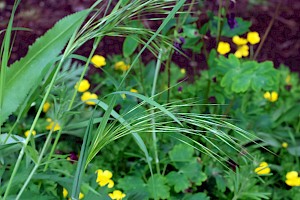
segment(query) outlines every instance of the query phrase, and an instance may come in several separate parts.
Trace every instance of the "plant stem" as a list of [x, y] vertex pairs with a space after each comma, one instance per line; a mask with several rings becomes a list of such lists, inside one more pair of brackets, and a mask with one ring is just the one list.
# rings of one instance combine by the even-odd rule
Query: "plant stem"
[[16, 198], [16, 200], [18, 200], [21, 196], [26, 187], [30, 181], [32, 177], [40, 165], [41, 162], [44, 154], [46, 150], [48, 145], [50, 144], [51, 138], [53, 131], [53, 130], [56, 125], [56, 123], [55, 123], [52, 128], [48, 135], [46, 140], [43, 146], [43, 148], [40, 154], [37, 162], [32, 170], [30, 174], [27, 178], [25, 183], [23, 185]]
[[56, 78], [60, 70], [62, 65], [65, 58], [64, 56], [63, 56], [57, 68], [46, 93], [38, 110], [33, 122], [29, 131], [29, 134], [25, 141], [23, 146], [20, 152], [16, 163], [10, 178], [9, 182], [3, 198], [5, 200], [7, 196], [9, 193], [12, 183], [13, 180], [16, 174], [19, 167], [27, 146], [29, 142], [32, 135], [32, 130], [33, 132], [35, 125], [36, 127], [37, 122], [42, 111], [43, 106], [45, 103], [47, 99], [54, 84]]
[[221, 29], [221, 19], [222, 5], [222, 0], [219, 0], [219, 4], [218, 17], [217, 33], [217, 35], [216, 45], [218, 45], [219, 41], [220, 41]]
[[[155, 122], [154, 109], [151, 109], [151, 114], [152, 132], [152, 137], [154, 152], [155, 162], [158, 175], [159, 173], [160, 175], [160, 170], [158, 154], [157, 147], [157, 138], [155, 129]], [[161, 59], [163, 50], [161, 48], [160, 50], [157, 61], [156, 66], [155, 73], [153, 81], [152, 91], [151, 94], [151, 98], [154, 99], [155, 92], [156, 88], [157, 81], [160, 70], [161, 64]]]
[[[89, 62], [94, 54], [96, 49], [102, 38], [103, 37], [97, 37], [94, 42], [93, 47], [91, 51], [87, 61], [84, 68], [83, 72], [81, 74], [79, 81], [80, 83], [83, 79], [84, 75], [85, 75], [89, 65]], [[48, 161], [50, 160], [54, 152], [59, 140], [62, 133], [62, 130], [59, 130], [58, 134], [57, 134], [53, 145], [52, 146], [51, 150], [49, 154]], [[76, 97], [77, 91], [75, 88], [74, 91], [72, 98], [68, 107], [68, 110], [72, 110], [71, 109], [74, 103]], [[44, 171], [46, 171], [48, 167], [49, 163], [50, 162], [46, 162], [46, 164], [44, 168]]]
[[264, 34], [262, 39], [253, 57], [253, 59], [254, 61], [257, 57], [267, 37], [274, 23], [275, 19], [276, 18], [277, 18], [279, 11], [280, 6], [281, 4], [281, 0], [280, 0], [278, 4], [277, 5], [275, 13], [272, 18], [272, 19], [267, 28], [265, 34]]
[[168, 82], [167, 88], [168, 86], [167, 95], [167, 103], [169, 103], [170, 97], [170, 90], [171, 84], [170, 86], [171, 82], [171, 68], [170, 64], [171, 66], [171, 62], [173, 51], [173, 49], [171, 49], [169, 53], [168, 59], [166, 63], [167, 71], [167, 77], [168, 79], [167, 84]]

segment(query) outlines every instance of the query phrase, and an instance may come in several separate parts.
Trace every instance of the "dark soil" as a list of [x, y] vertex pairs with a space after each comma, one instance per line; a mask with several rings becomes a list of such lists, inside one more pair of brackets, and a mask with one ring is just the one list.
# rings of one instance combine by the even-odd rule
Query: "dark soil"
[[[33, 31], [18, 31], [15, 38], [10, 63], [22, 57], [26, 54], [29, 45], [33, 43], [37, 37], [39, 37], [55, 24], [58, 20], [67, 15], [72, 13], [89, 7], [95, 1], [91, 0], [22, 0], [17, 13], [16, 13], [14, 27], [26, 27]], [[281, 0], [278, 16], [276, 17], [273, 25], [257, 58], [259, 61], [272, 60], [277, 67], [282, 63], [288, 66], [294, 71], [300, 71], [300, 33], [299, 29], [300, 13], [300, 1], [292, 0]], [[237, 17], [241, 17], [252, 22], [251, 31], [258, 31], [262, 37], [275, 13], [276, 7], [280, 0], [274, 0], [270, 1], [262, 0], [251, 0], [251, 2], [264, 2], [258, 5], [251, 4], [246, 0], [238, 0], [236, 4], [234, 11]], [[100, 45], [97, 53], [105, 56], [109, 54], [118, 54], [122, 52], [122, 38], [108, 38], [103, 39]], [[200, 69], [206, 66], [203, 55], [194, 55], [192, 60], [176, 54], [173, 58], [181, 67], [185, 67], [190, 71], [187, 65], [196, 66]], [[0, 0], [0, 29], [5, 30], [11, 11], [14, 0], [9, 0], [6, 1]], [[217, 1], [204, 1], [205, 9], [209, 9], [217, 13], [218, 7]], [[91, 47], [91, 43], [88, 43], [76, 53], [87, 56]], [[208, 17], [204, 14], [196, 14], [199, 18], [199, 26], [205, 22]], [[192, 56], [191, 52], [185, 52], [190, 56]], [[147, 61], [153, 57], [149, 55]], [[216, 44], [210, 43], [211, 46]], [[0, 38], [3, 38], [3, 33]]]

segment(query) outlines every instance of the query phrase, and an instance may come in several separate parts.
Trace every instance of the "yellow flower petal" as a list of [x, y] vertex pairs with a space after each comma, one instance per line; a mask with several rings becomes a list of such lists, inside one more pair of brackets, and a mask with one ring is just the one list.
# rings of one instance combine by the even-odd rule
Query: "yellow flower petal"
[[131, 90], [130, 88], [130, 92], [134, 93], [138, 93], [138, 90], [132, 88]]
[[113, 193], [109, 193], [109, 197], [113, 200], [122, 200], [126, 195], [119, 190], [114, 190]]
[[271, 93], [269, 92], [265, 92], [264, 94], [264, 98], [268, 100], [270, 100], [271, 97]]
[[291, 171], [286, 174], [286, 179], [293, 179], [298, 177], [298, 172], [296, 171]]
[[235, 35], [232, 39], [233, 43], [235, 43], [237, 45], [244, 45], [248, 43], [247, 39], [243, 38], [240, 37], [236, 35], [236, 37]]
[[105, 57], [104, 57], [100, 55], [94, 55], [91, 60], [91, 63], [97, 68], [99, 68], [106, 65], [106, 62]]
[[43, 104], [43, 112], [46, 113], [49, 109], [51, 106], [52, 105], [48, 102], [45, 102], [44, 106]]
[[221, 54], [221, 55], [225, 55], [226, 54], [229, 52], [230, 52], [230, 47], [229, 43], [225, 42], [221, 42], [223, 41], [219, 42], [217, 49], [217, 52]]
[[247, 35], [247, 39], [249, 42], [249, 43], [253, 45], [259, 43], [260, 42], [260, 38], [258, 33], [256, 32], [249, 32]]
[[256, 174], [261, 175], [265, 175], [270, 173], [271, 171], [271, 169], [269, 168], [267, 163], [266, 162], [262, 162], [261, 164], [260, 162], [259, 168], [258, 166], [255, 170]]
[[180, 71], [181, 73], [182, 74], [186, 74], [186, 70], [183, 68], [182, 67]]
[[68, 195], [68, 191], [64, 188], [63, 189], [63, 196], [65, 199]]
[[81, 95], [81, 100], [87, 104], [88, 105], [94, 105], [97, 103], [93, 101], [88, 101], [91, 100], [97, 100], [98, 98], [98, 96], [96, 94], [88, 92], [84, 92], [82, 96]]
[[108, 185], [108, 188], [112, 188], [114, 186], [114, 182], [111, 180], [112, 176], [113, 176], [111, 172], [107, 170], [104, 171], [100, 169], [96, 171], [97, 175], [97, 177], [96, 182], [100, 185], [98, 186], [104, 187], [102, 186]]
[[278, 93], [274, 91], [272, 93], [271, 91], [271, 96], [270, 101], [273, 102], [277, 101], [278, 99]]
[[249, 54], [249, 46], [247, 45], [242, 45], [241, 47], [240, 45], [234, 55], [238, 58], [245, 57], [247, 57]]
[[83, 92], [87, 91], [90, 87], [90, 84], [88, 80], [84, 79], [78, 84], [77, 82], [75, 86], [74, 85], [75, 90], [76, 88], [78, 92]]
[[292, 186], [300, 186], [300, 178], [298, 177], [297, 178], [289, 179], [288, 179], [285, 181], [287, 185]]
[[283, 148], [287, 148], [288, 147], [288, 143], [287, 142], [283, 142], [282, 145]]
[[[26, 136], [24, 137], [28, 137], [30, 132], [30, 130], [26, 130], [28, 131], [25, 131], [24, 135]], [[32, 132], [33, 137], [34, 136], [36, 135], [36, 131], [34, 129]]]
[[84, 198], [84, 194], [80, 192], [79, 197], [80, 200]]
[[48, 120], [46, 121], [50, 123], [46, 126], [46, 130], [52, 130], [53, 128], [53, 131], [57, 131], [61, 129], [61, 128], [58, 122], [54, 122], [52, 119], [48, 118], [45, 120]]
[[120, 61], [116, 63], [115, 64], [114, 66], [115, 70], [119, 70], [123, 71], [123, 72], [128, 70], [130, 67], [130, 65], [127, 65], [123, 62], [125, 61]]

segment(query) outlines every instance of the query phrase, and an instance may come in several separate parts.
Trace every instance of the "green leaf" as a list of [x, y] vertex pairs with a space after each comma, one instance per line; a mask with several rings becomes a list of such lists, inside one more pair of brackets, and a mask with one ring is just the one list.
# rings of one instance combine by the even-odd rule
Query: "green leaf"
[[125, 192], [135, 189], [137, 189], [144, 188], [146, 185], [143, 180], [139, 177], [135, 176], [127, 176], [118, 180], [118, 187], [122, 188]]
[[[241, 18], [235, 18], [237, 22], [238, 26], [232, 29], [231, 30], [228, 24], [226, 19], [226, 21], [224, 21], [223, 26], [221, 33], [221, 35], [226, 37], [230, 37], [230, 38], [236, 35], [241, 35], [249, 31], [250, 25], [251, 27], [251, 22], [247, 21], [245, 21]], [[212, 36], [216, 36], [217, 35], [218, 27], [218, 17], [214, 16], [209, 22], [210, 30]]]
[[190, 162], [186, 164], [182, 167], [181, 167], [179, 171], [185, 175], [189, 180], [199, 186], [207, 179], [207, 175], [201, 171], [201, 166], [199, 162], [198, 164], [197, 158], [194, 158], [193, 161]]
[[193, 158], [194, 150], [193, 148], [184, 144], [177, 144], [169, 153], [169, 154], [171, 161], [176, 162], [185, 162], [189, 161]]
[[186, 195], [186, 197], [182, 199], [185, 200], [210, 200], [210, 198], [204, 193], [198, 193], [194, 194], [190, 194]]
[[194, 25], [184, 25], [183, 27], [183, 31], [184, 35], [188, 38], [198, 38], [199, 40], [199, 33], [197, 27]]
[[62, 50], [69, 39], [76, 29], [82, 22], [85, 18], [88, 12], [89, 11], [85, 10], [66, 17], [58, 22], [58, 23], [43, 36], [36, 40], [36, 42], [30, 47], [26, 56], [9, 67], [5, 76], [6, 83], [0, 86], [0, 88], [4, 88], [2, 92], [3, 98], [1, 108], [1, 114], [0, 125], [6, 120], [8, 116], [14, 112], [24, 100], [33, 86], [40, 84], [39, 80], [47, 73], [47, 70], [44, 70], [48, 63], [54, 60], [59, 54]]
[[25, 152], [26, 150], [27, 155], [29, 155], [31, 159], [32, 159], [35, 164], [36, 162], [37, 164], [39, 155], [37, 151], [37, 150], [30, 146], [26, 146]]
[[138, 40], [137, 36], [135, 35], [130, 35], [128, 36], [127, 36], [123, 44], [123, 53], [124, 57], [128, 57], [133, 54], [136, 49], [137, 48], [139, 43]]
[[165, 177], [161, 175], [157, 174], [155, 174], [149, 179], [147, 183], [148, 187], [148, 190], [150, 194], [150, 198], [157, 199], [169, 199], [170, 197], [170, 187], [166, 184], [167, 182]]
[[249, 31], [250, 25], [251, 27], [251, 23], [250, 21], [246, 21], [241, 18], [235, 18], [237, 22], [238, 26], [232, 29], [231, 30], [227, 22], [225, 23], [224, 24], [221, 35], [224, 36], [228, 37], [232, 37], [236, 35], [241, 35]]
[[191, 186], [190, 182], [186, 176], [184, 174], [172, 171], [166, 177], [168, 181], [169, 185], [175, 186], [174, 187], [174, 191], [178, 193], [182, 191], [182, 192], [187, 189]]

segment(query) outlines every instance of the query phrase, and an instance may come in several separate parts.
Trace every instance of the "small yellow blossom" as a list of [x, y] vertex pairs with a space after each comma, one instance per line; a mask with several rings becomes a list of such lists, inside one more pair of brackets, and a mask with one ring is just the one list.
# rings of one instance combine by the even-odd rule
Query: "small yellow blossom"
[[113, 200], [122, 200], [126, 195], [119, 190], [114, 190], [113, 193], [109, 193], [109, 197]]
[[[25, 131], [24, 135], [26, 136], [24, 137], [28, 137], [30, 132], [30, 130], [26, 130], [28, 131]], [[33, 137], [34, 136], [36, 135], [36, 131], [34, 129], [32, 132]]]
[[237, 45], [244, 45], [248, 43], [247, 39], [243, 38], [240, 37], [236, 35], [236, 37], [235, 35], [232, 39], [233, 43], [235, 43]]
[[52, 105], [48, 102], [45, 102], [44, 106], [43, 104], [43, 112], [46, 113], [49, 109], [51, 106]]
[[80, 200], [84, 198], [84, 194], [80, 192], [79, 197]]
[[247, 39], [249, 42], [249, 43], [253, 45], [259, 43], [260, 42], [260, 38], [258, 32], [249, 32], [247, 35]]
[[104, 57], [100, 55], [94, 55], [91, 60], [91, 63], [97, 68], [99, 68], [106, 65], [106, 62], [105, 57]]
[[289, 85], [291, 80], [291, 76], [289, 75], [288, 74], [285, 80], [285, 83]]
[[183, 68], [182, 67], [180, 71], [181, 73], [182, 74], [186, 74], [186, 70]]
[[58, 122], [55, 122], [50, 118], [45, 119], [48, 120], [46, 121], [50, 123], [46, 126], [46, 130], [52, 130], [53, 128], [53, 131], [57, 131], [61, 129], [61, 128]]
[[249, 49], [248, 45], [242, 45], [241, 47], [240, 45], [234, 55], [238, 58], [245, 57], [247, 57], [249, 54]]
[[283, 142], [282, 145], [283, 148], [287, 148], [288, 147], [288, 143], [287, 142]]
[[63, 188], [63, 196], [65, 199], [68, 195], [68, 193], [67, 189]]
[[87, 104], [88, 105], [94, 105], [97, 103], [93, 101], [87, 101], [90, 100], [97, 100], [98, 98], [98, 96], [96, 94], [88, 92], [84, 92], [82, 96], [81, 95], [81, 100]]
[[114, 68], [115, 70], [119, 70], [123, 71], [123, 72], [128, 70], [130, 67], [130, 65], [127, 65], [123, 62], [125, 61], [120, 61], [116, 63], [115, 62]]
[[226, 54], [229, 52], [230, 52], [230, 47], [229, 43], [225, 42], [221, 42], [223, 41], [219, 42], [217, 49], [217, 52], [221, 54], [221, 55], [225, 55]]
[[104, 187], [102, 186], [108, 185], [108, 188], [112, 188], [114, 185], [114, 183], [112, 179], [111, 181], [112, 176], [112, 172], [111, 172], [107, 170], [104, 171], [100, 169], [96, 171], [97, 175], [97, 177], [96, 182], [100, 185], [98, 186]]
[[130, 92], [134, 93], [138, 93], [138, 90], [132, 88], [131, 90], [130, 88]]
[[261, 162], [259, 166], [260, 167], [258, 167], [255, 169], [255, 173], [259, 175], [264, 175], [269, 174], [271, 170], [270, 169], [268, 166], [268, 163], [264, 162]]
[[294, 171], [290, 171], [292, 172], [288, 172], [286, 175], [286, 181], [285, 181], [287, 185], [292, 186], [300, 186], [300, 177], [298, 177], [298, 172]]
[[75, 86], [74, 85], [75, 90], [76, 88], [78, 92], [83, 92], [87, 91], [90, 87], [90, 84], [88, 80], [84, 79], [78, 84], [77, 82]]
[[265, 92], [264, 94], [264, 98], [271, 102], [274, 102], [278, 100], [278, 93], [274, 91], [270, 92], [272, 93], [268, 92]]
[[[68, 194], [68, 193], [67, 189], [63, 188], [63, 197], [66, 198], [67, 198]], [[80, 200], [84, 198], [84, 194], [80, 192], [79, 196], [79, 200]], [[70, 197], [69, 200], [71, 199]]]

